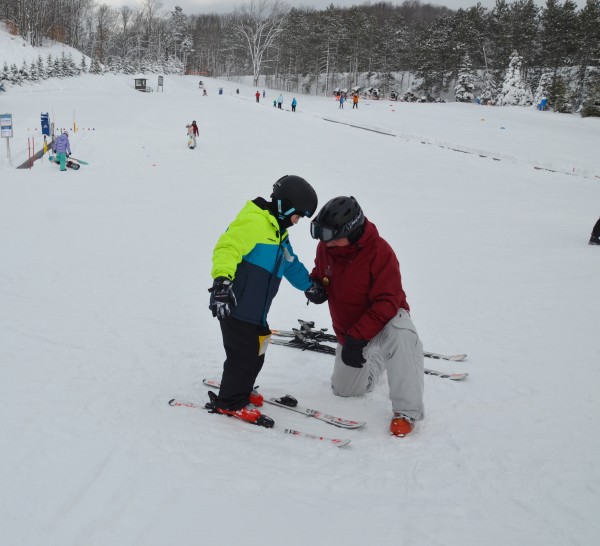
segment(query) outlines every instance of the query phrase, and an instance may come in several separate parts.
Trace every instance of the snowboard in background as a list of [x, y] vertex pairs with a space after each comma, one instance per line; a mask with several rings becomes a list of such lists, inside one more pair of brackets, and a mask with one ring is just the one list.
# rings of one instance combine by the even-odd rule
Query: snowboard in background
[[[66, 167], [74, 170], [78, 170], [80, 168], [80, 164], [75, 162], [75, 161], [68, 159], [67, 159], [66, 163]], [[53, 155], [49, 155], [49, 161], [56, 164], [60, 165], [60, 162], [57, 157]]]

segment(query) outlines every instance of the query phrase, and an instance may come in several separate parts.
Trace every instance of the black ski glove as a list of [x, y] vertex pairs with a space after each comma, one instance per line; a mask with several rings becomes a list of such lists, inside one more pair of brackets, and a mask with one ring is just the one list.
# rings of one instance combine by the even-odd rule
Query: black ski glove
[[322, 283], [317, 279], [311, 278], [312, 284], [304, 293], [309, 302], [316, 304], [321, 304], [325, 302], [328, 298], [326, 290]]
[[356, 339], [346, 334], [345, 338], [345, 342], [343, 346], [341, 355], [343, 363], [354, 368], [362, 368], [366, 361], [363, 355], [363, 349], [368, 343], [366, 340]]
[[232, 309], [236, 306], [237, 302], [233, 289], [233, 284], [231, 280], [226, 277], [217, 277], [213, 283], [213, 287], [209, 289], [210, 295], [209, 308], [212, 312], [213, 316], [221, 320], [229, 317]]

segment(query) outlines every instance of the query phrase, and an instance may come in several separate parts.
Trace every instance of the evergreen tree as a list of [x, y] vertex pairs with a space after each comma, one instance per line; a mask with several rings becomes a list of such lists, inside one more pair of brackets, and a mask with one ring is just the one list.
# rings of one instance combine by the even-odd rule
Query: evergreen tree
[[474, 88], [474, 73], [473, 73], [471, 60], [468, 53], [464, 55], [459, 72], [456, 86], [455, 87], [455, 97], [457, 102], [472, 102], [474, 98], [473, 92]]
[[27, 64], [25, 60], [23, 60], [23, 62], [19, 71], [20, 77], [20, 83], [26, 82], [31, 80], [31, 76], [28, 65]]
[[522, 71], [523, 59], [515, 50], [511, 56], [509, 64], [497, 102], [501, 106], [507, 106], [511, 105], [522, 106], [530, 106], [534, 100], [530, 89], [528, 85], [524, 80], [522, 76]]
[[65, 77], [61, 60], [59, 57], [56, 57], [53, 62], [53, 76], [61, 79]]
[[310, 42], [313, 53], [307, 60], [315, 82], [315, 92], [319, 93], [319, 77], [324, 74], [324, 81], [322, 85], [322, 90], [327, 96], [335, 88], [341, 84], [338, 80], [340, 71], [350, 71], [349, 67], [345, 69], [346, 60], [343, 56], [345, 32], [344, 22], [342, 11], [331, 4], [324, 12], [312, 14], [308, 22]]
[[591, 116], [600, 117], [600, 70], [595, 70], [590, 80], [589, 87], [589, 91], [582, 105], [581, 112], [581, 117], [587, 117]]
[[553, 108], [555, 112], [564, 113], [571, 113], [573, 110], [572, 97], [568, 87], [564, 79], [560, 76], [553, 77], [549, 92], [549, 103]]
[[19, 72], [19, 70], [16, 64], [17, 63], [12, 63], [10, 69], [10, 74], [9, 81], [15, 85], [20, 85], [22, 82], [22, 78]]
[[193, 48], [193, 40], [191, 34], [189, 19], [183, 12], [182, 7], [176, 6], [174, 10], [170, 15], [170, 19], [166, 26], [166, 53], [167, 57], [172, 56], [179, 59], [185, 64]]
[[48, 77], [42, 56], [39, 54], [37, 60], [37, 71], [38, 75], [41, 80], [47, 79]]
[[401, 60], [408, 48], [408, 36], [406, 30], [406, 25], [402, 16], [398, 15], [387, 20], [384, 25], [380, 33], [380, 37], [378, 47], [376, 50], [376, 57], [377, 61], [374, 68], [378, 71], [378, 84], [382, 89], [383, 93], [386, 95], [395, 88], [396, 78], [394, 73], [401, 64]]
[[91, 66], [89, 72], [93, 74], [101, 74], [102, 72], [102, 68], [97, 58], [93, 57], [92, 59]]
[[565, 0], [563, 6], [558, 5], [558, 0], [547, 0], [546, 6], [543, 10], [541, 16], [541, 51], [543, 56], [542, 65], [553, 70], [553, 78], [557, 77], [559, 67], [570, 63], [576, 52], [577, 44], [577, 27], [576, 4], [571, 0]]
[[51, 54], [48, 54], [46, 61], [46, 68], [45, 70], [46, 78], [56, 77], [55, 76], [54, 60]]
[[537, 89], [534, 96], [534, 105], [539, 105], [543, 97], [547, 99], [550, 97], [552, 84], [554, 77], [552, 72], [546, 72], [541, 75]]
[[586, 5], [580, 13], [578, 26], [579, 32], [578, 41], [579, 47], [577, 59], [578, 66], [576, 105], [581, 105], [586, 99], [589, 85], [593, 85], [595, 80], [593, 71], [587, 70], [591, 65], [596, 64], [597, 65], [600, 59], [600, 0], [587, 0]]
[[4, 62], [3, 70], [0, 74], [0, 81], [4, 83], [12, 82], [11, 81], [10, 70], [8, 65], [7, 62]]
[[29, 70], [30, 77], [30, 81], [37, 83], [40, 79], [39, 74], [37, 69], [37, 65], [35, 60], [33, 60], [30, 65]]
[[478, 67], [485, 66], [484, 50], [488, 25], [485, 16], [485, 10], [479, 3], [475, 6], [465, 10], [461, 9], [451, 18], [451, 31], [450, 36], [452, 41], [448, 45], [449, 53], [451, 57], [452, 69], [452, 77], [456, 78], [464, 56], [468, 55], [471, 63]]
[[511, 10], [506, 0], [496, 0], [496, 4], [487, 18], [488, 28], [490, 39], [490, 43], [485, 50], [485, 59], [486, 69], [494, 71], [496, 74], [500, 71], [504, 69], [510, 59], [510, 55], [515, 48], [512, 37], [513, 35]]
[[[522, 68], [522, 78], [527, 79], [529, 68], [538, 64], [538, 43], [539, 35], [538, 18], [539, 8], [535, 5], [534, 0], [517, 0], [510, 4], [511, 34], [512, 51], [520, 51], [523, 61]], [[510, 61], [510, 57], [504, 60], [503, 66]]]
[[491, 72], [487, 72], [484, 77], [480, 97], [481, 104], [486, 105], [496, 105], [496, 98], [498, 94], [498, 85], [493, 74]]
[[416, 61], [417, 65], [416, 76], [419, 80], [418, 91], [425, 93], [430, 99], [439, 96], [442, 92], [447, 90], [451, 78], [452, 66], [451, 53], [448, 49], [447, 45], [450, 41], [451, 28], [449, 19], [438, 19], [432, 25], [420, 24], [418, 30], [416, 44]]
[[80, 73], [82, 73], [82, 74], [87, 72], [87, 64], [85, 55], [82, 55], [80, 63]]

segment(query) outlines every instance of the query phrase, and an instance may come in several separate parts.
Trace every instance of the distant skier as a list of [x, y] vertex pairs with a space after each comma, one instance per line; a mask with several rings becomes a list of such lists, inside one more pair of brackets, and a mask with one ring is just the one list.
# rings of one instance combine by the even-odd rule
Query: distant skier
[[193, 147], [195, 148], [197, 144], [196, 139], [197, 136], [199, 136], [199, 130], [196, 121], [194, 120], [191, 125], [192, 131]]
[[292, 112], [295, 112], [296, 110], [297, 101], [296, 98], [293, 98], [291, 104]]
[[54, 141], [52, 149], [55, 154], [58, 161], [60, 165], [60, 171], [66, 171], [67, 158], [71, 153], [70, 144], [68, 136], [68, 133], [65, 129], [62, 134], [57, 137]]
[[599, 219], [594, 226], [589, 243], [591, 245], [600, 245], [600, 219]]
[[279, 109], [282, 109], [283, 99], [283, 97], [281, 93], [277, 99], [277, 105]]
[[193, 141], [193, 129], [192, 127], [189, 123], [187, 126], [186, 124], [186, 128], [188, 139], [187, 144], [189, 149], [193, 149], [194, 148]]
[[345, 99], [344, 95], [340, 95], [339, 98], [339, 109], [343, 109], [343, 105], [345, 101]]
[[260, 102], [260, 92], [257, 90], [255, 94], [257, 104], [258, 103]]
[[358, 109], [358, 104], [359, 98], [358, 93], [355, 93], [353, 96], [353, 109]]

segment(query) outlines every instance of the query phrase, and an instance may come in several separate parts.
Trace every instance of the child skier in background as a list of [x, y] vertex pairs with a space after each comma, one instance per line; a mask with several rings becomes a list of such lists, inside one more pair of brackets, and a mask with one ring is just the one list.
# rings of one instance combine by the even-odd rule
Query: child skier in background
[[197, 143], [196, 141], [196, 137], [199, 133], [197, 128], [196, 121], [193, 121], [191, 125], [186, 125], [188, 138], [188, 146], [191, 150], [195, 148]]
[[195, 119], [192, 123], [191, 127], [192, 129], [192, 135], [193, 147], [195, 148], [197, 144], [196, 138], [199, 134], [198, 126], [197, 125]]
[[56, 156], [60, 164], [60, 171], [66, 171], [66, 162], [67, 158], [71, 153], [70, 145], [68, 136], [68, 132], [65, 130], [62, 134], [57, 137], [54, 141], [52, 149]]

